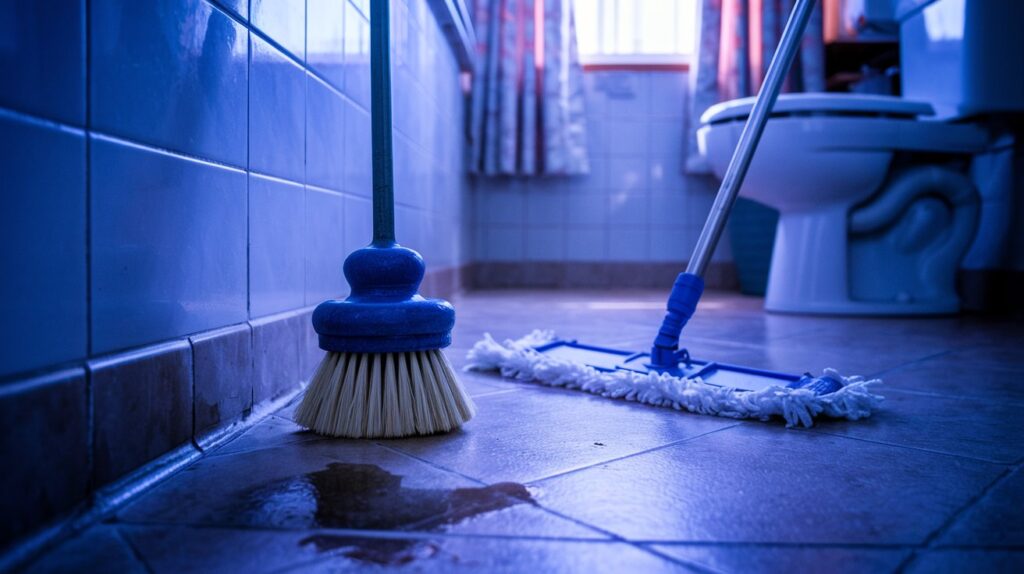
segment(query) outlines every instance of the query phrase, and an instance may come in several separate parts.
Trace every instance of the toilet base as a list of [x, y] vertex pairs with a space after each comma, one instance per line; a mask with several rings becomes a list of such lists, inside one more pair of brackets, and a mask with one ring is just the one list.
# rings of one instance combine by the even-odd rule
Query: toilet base
[[839, 301], [830, 303], [818, 302], [812, 304], [772, 303], [766, 300], [764, 309], [769, 312], [783, 314], [870, 316], [936, 316], [957, 314], [960, 310], [959, 301], [939, 302], [889, 302]]
[[930, 300], [888, 301], [851, 300], [849, 293], [847, 245], [847, 224], [849, 204], [839, 204], [811, 212], [793, 212], [781, 214], [777, 231], [764, 309], [771, 312], [798, 314], [882, 316], [918, 316], [955, 314], [961, 309], [958, 297], [940, 296]]

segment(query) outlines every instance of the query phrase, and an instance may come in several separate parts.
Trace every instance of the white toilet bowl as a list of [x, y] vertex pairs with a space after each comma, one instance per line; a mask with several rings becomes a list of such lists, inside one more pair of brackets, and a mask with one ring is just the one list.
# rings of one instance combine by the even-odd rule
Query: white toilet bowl
[[[779, 96], [739, 194], [780, 210], [765, 306], [770, 311], [809, 313], [894, 315], [955, 313], [960, 307], [954, 284], [957, 265], [973, 239], [978, 219], [978, 196], [958, 165], [986, 147], [987, 134], [977, 126], [917, 119], [933, 113], [931, 105], [892, 97], [845, 94], [797, 94]], [[700, 148], [718, 178], [724, 174], [754, 99], [749, 98], [717, 104], [704, 114], [698, 136]]]

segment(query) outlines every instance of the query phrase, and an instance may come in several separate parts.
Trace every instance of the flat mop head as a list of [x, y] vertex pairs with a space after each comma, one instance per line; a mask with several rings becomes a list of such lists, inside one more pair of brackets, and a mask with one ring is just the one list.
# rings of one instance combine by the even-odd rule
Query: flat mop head
[[817, 415], [854, 420], [870, 416], [884, 398], [871, 392], [871, 387], [882, 381], [845, 376], [829, 368], [820, 376], [789, 374], [690, 358], [685, 350], [677, 352], [678, 365], [670, 369], [652, 363], [652, 354], [593, 346], [556, 338], [551, 331], [535, 331], [525, 337], [500, 343], [487, 335], [469, 351], [467, 369], [500, 371], [503, 376], [558, 387], [581, 390], [606, 397], [633, 401], [697, 413], [740, 419], [750, 418], [764, 420], [780, 415], [789, 426], [811, 427]]
[[450, 431], [468, 421], [474, 415], [474, 406], [440, 349], [450, 345], [455, 310], [447, 301], [424, 298], [416, 293], [424, 273], [424, 261], [415, 251], [394, 244], [369, 246], [354, 252], [345, 260], [344, 273], [351, 287], [351, 294], [346, 300], [328, 300], [317, 306], [312, 318], [321, 348], [328, 352], [316, 372], [296, 413], [297, 423], [320, 434], [352, 438], [390, 438]]

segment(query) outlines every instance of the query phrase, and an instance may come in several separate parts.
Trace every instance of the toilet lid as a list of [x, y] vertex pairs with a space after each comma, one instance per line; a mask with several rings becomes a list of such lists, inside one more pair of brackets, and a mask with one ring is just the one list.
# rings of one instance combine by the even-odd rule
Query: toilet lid
[[[823, 115], [909, 117], [934, 114], [934, 110], [930, 104], [923, 102], [908, 101], [898, 97], [873, 95], [840, 93], [804, 93], [800, 94], [784, 94], [779, 96], [772, 111], [772, 116], [787, 115]], [[756, 98], [750, 97], [723, 102], [710, 107], [701, 117], [702, 124], [711, 124], [734, 120], [745, 119], [749, 114]]]

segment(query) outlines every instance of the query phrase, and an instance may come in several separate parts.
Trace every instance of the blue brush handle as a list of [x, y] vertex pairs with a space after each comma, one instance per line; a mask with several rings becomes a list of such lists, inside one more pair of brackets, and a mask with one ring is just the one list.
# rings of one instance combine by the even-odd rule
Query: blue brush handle
[[704, 289], [704, 280], [698, 275], [685, 272], [678, 275], [674, 284], [667, 303], [667, 311], [651, 351], [651, 363], [652, 367], [663, 369], [674, 369], [678, 363], [676, 352], [682, 330], [688, 321], [693, 315]]
[[395, 244], [392, 120], [390, 65], [389, 14], [389, 0], [371, 0], [370, 40], [371, 74], [371, 97], [373, 212], [373, 246], [386, 247]]

